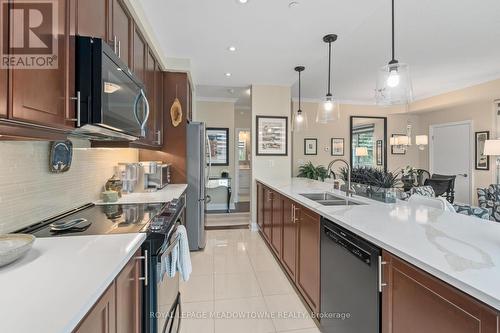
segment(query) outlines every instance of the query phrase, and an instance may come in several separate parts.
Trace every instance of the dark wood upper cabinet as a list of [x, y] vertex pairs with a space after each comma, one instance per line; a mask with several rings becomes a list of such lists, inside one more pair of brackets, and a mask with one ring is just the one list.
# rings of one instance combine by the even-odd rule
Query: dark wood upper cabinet
[[274, 193], [272, 197], [272, 223], [271, 242], [272, 248], [279, 259], [281, 257], [282, 245], [283, 218], [283, 197], [277, 193]]
[[147, 45], [145, 40], [142, 35], [137, 26], [135, 26], [133, 36], [133, 53], [132, 60], [133, 58], [132, 68], [134, 73], [136, 77], [144, 83], [146, 77], [145, 72], [146, 74], [146, 53]]
[[124, 4], [121, 0], [112, 0], [111, 25], [111, 33], [109, 39], [115, 51], [124, 63], [129, 67], [131, 67], [130, 46], [131, 48], [133, 22]]
[[73, 333], [113, 333], [117, 332], [116, 327], [117, 318], [116, 317], [115, 283], [113, 282], [89, 312]]
[[298, 230], [297, 225], [293, 219], [293, 211], [295, 208], [293, 201], [287, 198], [285, 198], [283, 202], [283, 225], [282, 250], [281, 259], [283, 266], [293, 281], [297, 280], [296, 279], [297, 255], [298, 248], [297, 245]]
[[315, 312], [319, 312], [320, 302], [320, 216], [306, 208], [296, 205], [294, 214], [296, 222], [298, 225], [298, 262], [296, 274], [296, 282], [299, 289], [302, 293], [306, 301]]
[[384, 283], [388, 284], [383, 288], [382, 297], [382, 333], [389, 333], [497, 333], [497, 313], [489, 307], [423, 271], [384, 251], [383, 258], [385, 263], [382, 276]]
[[109, 18], [111, 9], [110, 4], [110, 0], [71, 0], [72, 8], [76, 11], [75, 20], [75, 35], [88, 36], [100, 38], [108, 42], [109, 30]]
[[274, 194], [269, 188], [265, 187], [264, 186], [263, 197], [264, 202], [263, 205], [264, 209], [263, 220], [263, 233], [268, 242], [271, 243], [272, 239], [272, 222], [273, 198], [273, 194]]
[[[69, 81], [69, 23], [67, 18], [69, 13], [69, 1], [56, 1], [58, 18], [57, 32], [58, 36], [57, 49], [57, 55], [58, 65], [56, 69], [10, 69], [9, 102], [10, 100], [9, 115], [11, 119], [44, 125], [56, 128], [73, 128], [76, 122], [68, 120], [75, 117], [71, 107], [69, 98], [74, 95], [74, 82]], [[51, 35], [53, 30], [45, 32]], [[18, 25], [13, 21], [14, 26]]]
[[147, 125], [146, 142], [150, 144], [155, 144], [158, 140], [158, 136], [156, 132], [156, 116], [157, 108], [155, 94], [155, 75], [156, 61], [153, 54], [151, 50], [146, 50], [146, 63], [145, 78], [144, 82], [146, 89], [146, 95], [149, 102], [150, 110], [149, 119], [148, 117]]
[[141, 261], [136, 259], [142, 254], [139, 249], [135, 255], [123, 269], [116, 279], [116, 316], [117, 320], [116, 327], [118, 333], [141, 333], [142, 295], [142, 281], [138, 279], [142, 276]]
[[155, 82], [154, 84], [155, 88], [155, 102], [156, 107], [155, 116], [155, 128], [154, 130], [157, 136], [156, 141], [153, 143], [158, 146], [162, 146], [164, 141], [163, 137], [164, 133], [163, 125], [165, 109], [163, 105], [163, 73], [160, 66], [156, 60], [155, 65], [155, 72], [154, 70]]

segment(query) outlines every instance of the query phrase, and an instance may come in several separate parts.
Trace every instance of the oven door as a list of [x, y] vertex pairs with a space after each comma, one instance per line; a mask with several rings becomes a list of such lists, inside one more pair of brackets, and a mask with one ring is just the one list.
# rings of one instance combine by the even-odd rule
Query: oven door
[[[159, 333], [175, 333], [180, 332], [181, 312], [179, 285], [179, 273], [176, 273], [174, 277], [169, 277], [168, 274], [164, 274], [163, 279], [157, 277], [157, 282], [156, 286], [157, 294], [156, 293], [157, 300], [156, 304], [158, 313], [156, 325]], [[171, 235], [173, 235], [164, 248], [167, 248], [158, 254], [157, 265], [161, 265], [160, 261], [162, 255], [169, 255], [172, 251], [174, 247], [178, 245], [179, 239], [174, 230]], [[159, 273], [159, 266], [158, 266], [157, 270]]]

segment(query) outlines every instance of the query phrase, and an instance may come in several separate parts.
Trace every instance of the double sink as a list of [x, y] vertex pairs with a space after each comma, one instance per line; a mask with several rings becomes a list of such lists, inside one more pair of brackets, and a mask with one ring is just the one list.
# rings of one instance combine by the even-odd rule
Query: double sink
[[327, 192], [321, 193], [304, 193], [300, 195], [318, 203], [324, 206], [344, 206], [361, 205], [361, 203], [356, 202], [344, 197], [337, 196]]

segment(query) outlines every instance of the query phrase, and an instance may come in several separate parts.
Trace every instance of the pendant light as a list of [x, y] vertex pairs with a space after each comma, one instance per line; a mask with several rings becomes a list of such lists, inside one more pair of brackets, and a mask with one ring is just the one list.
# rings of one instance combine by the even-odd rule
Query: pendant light
[[412, 99], [412, 87], [408, 64], [400, 63], [395, 57], [395, 25], [394, 0], [392, 0], [392, 58], [387, 65], [384, 66], [379, 69], [378, 74], [376, 90], [376, 101], [378, 105], [401, 105], [410, 103]]
[[294, 117], [293, 122], [293, 130], [297, 132], [299, 132], [307, 129], [308, 125], [308, 122], [307, 117], [305, 114], [302, 110], [301, 105], [301, 72], [305, 70], [305, 66], [298, 66], [293, 69], [297, 72], [298, 72], [299, 80], [298, 82], [299, 86], [299, 103], [297, 112], [292, 113]]
[[339, 107], [331, 92], [331, 73], [332, 43], [336, 41], [338, 36], [335, 34], [329, 34], [323, 37], [323, 41], [328, 44], [329, 49], [328, 58], [328, 90], [324, 100], [319, 105], [316, 120], [316, 122], [321, 123], [326, 123], [334, 121], [340, 119]]

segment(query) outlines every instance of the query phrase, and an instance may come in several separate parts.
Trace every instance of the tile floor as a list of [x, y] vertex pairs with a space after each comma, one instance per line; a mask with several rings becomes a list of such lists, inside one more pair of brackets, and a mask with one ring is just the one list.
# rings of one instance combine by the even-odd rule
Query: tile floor
[[204, 251], [191, 253], [193, 272], [189, 281], [181, 283], [184, 318], [182, 324], [182, 333], [246, 333], [288, 332], [293, 333], [320, 333], [315, 324], [273, 256], [258, 233], [247, 230], [240, 229], [236, 230], [213, 230], [207, 232], [207, 245]]

